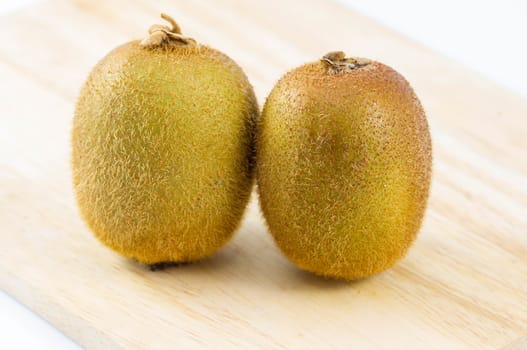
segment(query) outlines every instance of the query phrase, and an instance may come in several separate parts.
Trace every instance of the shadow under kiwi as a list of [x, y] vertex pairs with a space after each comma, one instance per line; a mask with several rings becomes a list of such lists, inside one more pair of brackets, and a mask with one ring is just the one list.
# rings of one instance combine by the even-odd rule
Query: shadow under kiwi
[[352, 289], [370, 281], [375, 279], [376, 275], [370, 276], [364, 278], [352, 280], [340, 279], [337, 278], [319, 275], [313, 273], [299, 268], [289, 261], [289, 266], [284, 269], [284, 278], [288, 280], [290, 284], [294, 285], [297, 288], [301, 287], [309, 289], [330, 290], [338, 290], [348, 288]]
[[195, 270], [219, 270], [225, 268], [233, 267], [236, 263], [235, 260], [238, 260], [238, 254], [234, 251], [235, 249], [229, 244], [210, 256], [199, 260], [186, 262], [174, 262], [170, 261], [151, 264], [146, 264], [139, 262], [136, 260], [123, 257], [123, 264], [129, 269], [150, 273], [152, 274], [167, 273], [171, 274], [183, 271], [189, 272]]

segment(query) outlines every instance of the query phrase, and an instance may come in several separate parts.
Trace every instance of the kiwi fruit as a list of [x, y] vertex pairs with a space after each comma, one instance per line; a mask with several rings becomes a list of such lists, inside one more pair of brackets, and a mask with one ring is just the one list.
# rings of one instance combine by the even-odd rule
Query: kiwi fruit
[[101, 242], [125, 256], [155, 267], [198, 260], [209, 256], [226, 243], [239, 225], [250, 196], [254, 174], [254, 138], [258, 109], [254, 91], [242, 69], [226, 55], [181, 34], [180, 28], [173, 19], [163, 14], [171, 26], [155, 25], [150, 28], [148, 37], [141, 41], [131, 41], [112, 50], [93, 68], [82, 89], [76, 105], [72, 134], [72, 169], [75, 194], [82, 218]]
[[266, 100], [256, 136], [256, 173], [261, 208], [270, 232], [280, 248], [291, 261], [301, 268], [326, 277], [351, 280], [363, 278], [380, 272], [390, 267], [403, 257], [416, 237], [424, 214], [429, 192], [432, 161], [431, 140], [427, 120], [421, 104], [408, 82], [395, 70], [381, 63], [361, 58], [346, 58], [344, 52], [332, 52], [315, 62], [306, 64], [289, 72], [279, 80]]

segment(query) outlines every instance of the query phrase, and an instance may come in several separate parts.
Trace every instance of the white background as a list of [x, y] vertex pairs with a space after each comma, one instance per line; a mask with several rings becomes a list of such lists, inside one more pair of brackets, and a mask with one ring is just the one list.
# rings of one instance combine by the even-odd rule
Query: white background
[[[527, 2], [519, 0], [486, 1], [456, 0], [427, 1], [405, 0], [338, 0], [357, 10], [443, 54], [487, 76], [503, 86], [527, 97]], [[7, 295], [0, 291], [0, 349], [51, 349], [55, 350], [70, 349], [79, 349], [79, 347], [47, 323]], [[39, 0], [9, 0], [0, 2], [0, 18], [6, 14], [11, 13]]]

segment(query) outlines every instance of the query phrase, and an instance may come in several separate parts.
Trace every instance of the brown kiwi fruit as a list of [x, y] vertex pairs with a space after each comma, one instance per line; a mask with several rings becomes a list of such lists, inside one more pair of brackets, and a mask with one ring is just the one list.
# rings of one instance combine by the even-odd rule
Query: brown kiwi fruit
[[261, 207], [270, 231], [278, 245], [291, 261], [301, 268], [323, 276], [354, 280], [375, 274], [390, 267], [403, 257], [416, 237], [422, 221], [429, 193], [432, 159], [431, 141], [427, 119], [419, 100], [405, 78], [391, 68], [381, 63], [361, 58], [346, 58], [343, 52], [332, 52], [318, 61], [306, 64], [291, 71], [281, 78], [267, 98], [257, 132], [257, 181]]
[[250, 196], [253, 180], [254, 137], [258, 108], [253, 89], [241, 68], [225, 54], [182, 35], [179, 27], [169, 16], [161, 15], [173, 26], [153, 25], [147, 38], [141, 41], [131, 41], [111, 51], [91, 71], [77, 101], [72, 130], [72, 161], [74, 189], [81, 215], [99, 240], [121, 254], [146, 264], [161, 266], [168, 262], [190, 262], [209, 256], [226, 243], [238, 226]]

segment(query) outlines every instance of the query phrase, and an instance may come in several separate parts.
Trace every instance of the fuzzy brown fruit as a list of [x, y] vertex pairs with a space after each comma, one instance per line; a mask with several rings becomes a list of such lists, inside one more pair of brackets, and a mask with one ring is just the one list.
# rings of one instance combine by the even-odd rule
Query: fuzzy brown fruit
[[417, 234], [424, 214], [429, 191], [432, 159], [429, 129], [423, 108], [407, 81], [393, 69], [381, 63], [357, 58], [346, 58], [341, 51], [325, 55], [322, 60], [296, 68], [280, 79], [267, 99], [257, 133], [257, 180], [261, 206], [270, 231], [281, 250], [299, 267], [323, 276], [346, 279], [359, 279], [387, 269], [404, 256]]
[[161, 15], [172, 23], [172, 27], [153, 25], [148, 36], [144, 41], [132, 41], [113, 50], [94, 67], [80, 93], [75, 112], [72, 135], [72, 162], [74, 187], [81, 215], [95, 234], [103, 243], [126, 256], [147, 264], [194, 261], [209, 256], [227, 242], [239, 224], [250, 195], [253, 182], [253, 142], [258, 108], [253, 90], [241, 68], [232, 60], [220, 52], [181, 35], [179, 27], [169, 16]]

